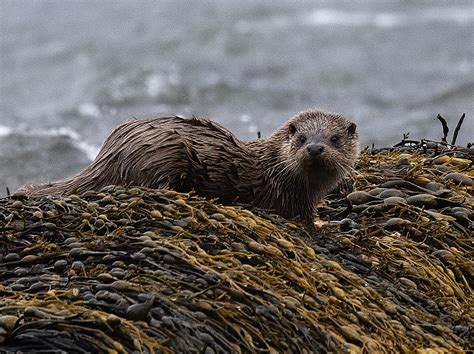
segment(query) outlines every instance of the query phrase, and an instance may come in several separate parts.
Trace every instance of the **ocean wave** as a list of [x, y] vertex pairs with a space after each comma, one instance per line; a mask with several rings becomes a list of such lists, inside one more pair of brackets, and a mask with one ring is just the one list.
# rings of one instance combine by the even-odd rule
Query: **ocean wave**
[[13, 134], [27, 137], [31, 138], [38, 137], [63, 137], [67, 138], [71, 141], [71, 145], [81, 151], [86, 155], [88, 159], [92, 161], [97, 155], [100, 149], [100, 148], [89, 143], [82, 139], [80, 135], [72, 129], [67, 127], [63, 127], [47, 129], [25, 130], [15, 129], [6, 126], [0, 125], [0, 137], [6, 137]]
[[443, 22], [446, 23], [454, 23], [458, 25], [472, 25], [474, 18], [474, 12], [471, 8], [465, 7], [436, 7], [409, 11], [384, 11], [362, 10], [341, 10], [333, 8], [320, 8], [297, 16], [291, 15], [277, 15], [264, 18], [254, 19], [241, 19], [235, 23], [234, 27], [238, 32], [247, 34], [252, 32], [265, 33], [273, 33], [280, 30], [285, 30], [300, 24], [311, 26], [347, 26], [356, 27], [373, 26], [383, 28], [387, 28], [420, 25]]
[[328, 25], [351, 26], [365, 26], [370, 25], [378, 27], [391, 27], [424, 24], [434, 22], [455, 22], [459, 24], [472, 24], [474, 17], [474, 12], [469, 8], [459, 7], [449, 8], [433, 8], [410, 12], [383, 12], [361, 11], [346, 11], [327, 8], [318, 9], [304, 16], [303, 23], [308, 25], [323, 26]]

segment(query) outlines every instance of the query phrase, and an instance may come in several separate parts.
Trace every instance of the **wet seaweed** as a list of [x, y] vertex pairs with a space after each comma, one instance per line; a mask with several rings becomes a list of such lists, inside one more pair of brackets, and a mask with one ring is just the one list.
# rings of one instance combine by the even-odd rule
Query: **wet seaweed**
[[142, 353], [193, 352], [389, 352], [422, 349], [449, 352], [473, 349], [473, 318], [474, 242], [473, 237], [474, 199], [472, 185], [473, 174], [473, 150], [425, 140], [405, 140], [395, 147], [364, 150], [354, 174], [319, 205], [314, 231], [309, 232], [296, 221], [286, 220], [270, 211], [223, 205], [190, 193], [112, 186], [65, 197], [30, 197], [20, 192], [0, 200], [0, 351], [138, 352]]

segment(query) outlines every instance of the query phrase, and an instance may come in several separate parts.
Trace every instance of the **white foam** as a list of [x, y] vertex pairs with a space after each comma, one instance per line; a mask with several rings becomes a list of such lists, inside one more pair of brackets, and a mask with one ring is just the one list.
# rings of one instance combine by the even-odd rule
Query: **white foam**
[[34, 135], [53, 136], [62, 136], [70, 138], [73, 142], [74, 146], [85, 153], [87, 157], [91, 160], [95, 159], [100, 149], [98, 147], [91, 144], [81, 139], [81, 136], [77, 132], [70, 128], [66, 127], [61, 127], [59, 128], [55, 128], [47, 130], [39, 130], [30, 134]]
[[252, 119], [252, 117], [246, 114], [244, 114], [240, 116], [240, 121], [244, 123], [247, 123], [251, 121]]
[[101, 115], [100, 109], [95, 105], [91, 103], [84, 103], [80, 105], [78, 109], [79, 113], [83, 116], [89, 116], [97, 118], [99, 118]]
[[369, 25], [379, 27], [392, 27], [435, 22], [457, 22], [461, 24], [468, 24], [474, 20], [474, 12], [472, 8], [456, 7], [452, 8], [433, 8], [425, 10], [409, 12], [384, 12], [362, 11], [345, 11], [328, 8], [318, 9], [308, 14], [303, 15], [303, 23], [316, 26], [365, 26]]
[[5, 136], [7, 136], [11, 134], [12, 130], [11, 128], [6, 126], [0, 125], [0, 137]]
[[407, 22], [407, 18], [404, 16], [398, 14], [392, 13], [378, 13], [373, 17], [372, 22], [375, 26], [380, 27], [395, 27], [405, 25]]
[[342, 11], [331, 9], [319, 9], [306, 16], [305, 21], [307, 24], [316, 25], [352, 25], [350, 26], [365, 25], [370, 19], [370, 14], [362, 12], [354, 12]]
[[167, 84], [166, 79], [162, 76], [164, 75], [156, 74], [152, 74], [146, 78], [146, 82], [145, 82], [147, 90], [147, 92], [151, 97], [155, 97], [162, 93], [166, 90]]

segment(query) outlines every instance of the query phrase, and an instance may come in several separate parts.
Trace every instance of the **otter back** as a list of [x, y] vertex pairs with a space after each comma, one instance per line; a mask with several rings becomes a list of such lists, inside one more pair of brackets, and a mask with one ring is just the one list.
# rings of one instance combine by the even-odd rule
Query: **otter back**
[[67, 179], [47, 184], [29, 186], [24, 189], [31, 195], [80, 193], [89, 190], [98, 190], [104, 186], [114, 184], [128, 186], [140, 186], [152, 188], [169, 188], [179, 191], [195, 190], [198, 194], [208, 197], [218, 197], [224, 202], [239, 200], [246, 202], [254, 199], [257, 187], [254, 182], [259, 180], [258, 172], [261, 168], [255, 154], [225, 128], [218, 124], [205, 119], [172, 117], [130, 121], [116, 128], [107, 139], [95, 160], [81, 172]]

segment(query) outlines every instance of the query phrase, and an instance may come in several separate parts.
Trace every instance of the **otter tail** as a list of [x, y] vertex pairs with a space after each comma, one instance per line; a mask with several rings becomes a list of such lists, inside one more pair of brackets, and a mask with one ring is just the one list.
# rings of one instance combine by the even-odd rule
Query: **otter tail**
[[75, 192], [74, 187], [75, 183], [73, 178], [68, 178], [60, 181], [38, 184], [29, 184], [21, 186], [16, 192], [23, 192], [31, 196], [56, 195], [71, 194]]

